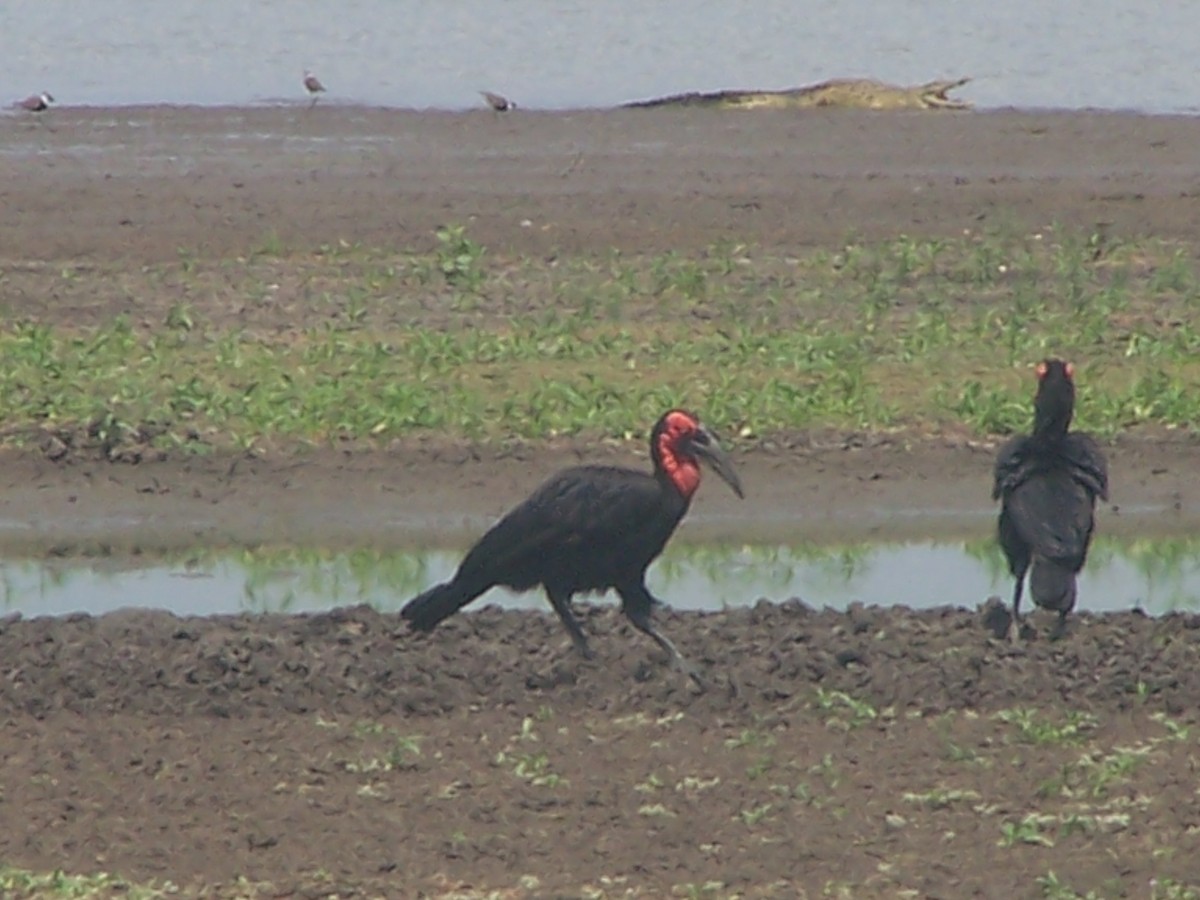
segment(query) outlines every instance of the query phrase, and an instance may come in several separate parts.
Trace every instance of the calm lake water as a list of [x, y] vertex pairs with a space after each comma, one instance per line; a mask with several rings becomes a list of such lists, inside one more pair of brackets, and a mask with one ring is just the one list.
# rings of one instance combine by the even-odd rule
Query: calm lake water
[[907, 0], [757, 0], [753, 3], [676, 0], [636, 3], [625, 0], [339, 0], [205, 0], [70, 2], [63, 0], [5, 0], [0, 6], [0, 88], [14, 99], [46, 89], [65, 105], [187, 104], [234, 105], [300, 100], [302, 68], [312, 67], [329, 88], [328, 102], [455, 109], [479, 105], [478, 88], [506, 93], [528, 108], [594, 107], [685, 90], [794, 86], [839, 76], [870, 76], [900, 83], [967, 75], [976, 79], [960, 93], [980, 106], [1134, 109], [1153, 112], [1193, 112], [1200, 108], [1200, 1], [1182, 0], [1161, 4], [1088, 0], [932, 3]]
[[[316, 550], [257, 550], [228, 555], [198, 553], [159, 563], [0, 561], [0, 611], [44, 616], [80, 612], [99, 614], [123, 607], [161, 608], [180, 614], [312, 611], [365, 603], [384, 611], [396, 611], [415, 593], [452, 575], [463, 551], [360, 551], [333, 553]], [[993, 593], [1009, 599], [1013, 586], [994, 540], [965, 543], [924, 542], [830, 546], [722, 545], [673, 545], [649, 571], [648, 583], [661, 599], [677, 609], [710, 611], [798, 597], [811, 606], [844, 609], [851, 602], [924, 608], [947, 605], [974, 608]], [[1080, 609], [1117, 612], [1138, 607], [1155, 616], [1174, 610], [1200, 611], [1200, 538], [1122, 540], [1099, 538], [1080, 581]], [[540, 590], [516, 596], [497, 588], [475, 603], [550, 610]], [[599, 602], [616, 602], [611, 594]]]

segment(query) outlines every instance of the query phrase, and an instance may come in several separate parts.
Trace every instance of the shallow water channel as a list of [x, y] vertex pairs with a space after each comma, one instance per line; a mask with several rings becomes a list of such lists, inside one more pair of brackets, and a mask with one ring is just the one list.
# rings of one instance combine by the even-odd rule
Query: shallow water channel
[[[414, 593], [451, 575], [463, 550], [333, 550], [261, 549], [236, 551], [204, 551], [154, 559], [10, 559], [0, 562], [0, 610], [31, 616], [105, 612], [124, 607], [159, 608], [183, 615], [249, 612], [304, 612], [365, 603], [384, 611], [395, 611]], [[967, 542], [921, 542], [820, 545], [673, 544], [649, 572], [649, 586], [661, 599], [677, 609], [711, 611], [753, 604], [763, 598], [777, 602], [797, 597], [813, 607], [843, 609], [852, 602], [927, 608], [946, 605], [973, 608], [993, 594], [1009, 598], [1012, 584], [998, 549], [992, 539]], [[1080, 609], [1098, 611], [1141, 609], [1156, 616], [1175, 610], [1200, 611], [1200, 538], [1127, 539], [1099, 537], [1080, 582]], [[497, 588], [476, 602], [514, 608], [549, 609], [540, 591], [517, 596]], [[610, 595], [595, 602], [614, 602]]]

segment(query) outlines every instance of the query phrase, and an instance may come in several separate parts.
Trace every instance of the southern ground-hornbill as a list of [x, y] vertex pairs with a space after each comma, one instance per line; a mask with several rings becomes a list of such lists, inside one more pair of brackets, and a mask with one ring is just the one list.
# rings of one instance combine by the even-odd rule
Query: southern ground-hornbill
[[694, 414], [676, 409], [662, 415], [649, 437], [653, 473], [599, 465], [572, 467], [553, 476], [496, 523], [465, 556], [452, 580], [431, 588], [408, 602], [400, 612], [415, 630], [428, 631], [495, 585], [523, 592], [541, 584], [578, 650], [588, 659], [592, 655], [585, 636], [571, 609], [571, 598], [576, 593], [616, 589], [624, 612], [633, 625], [654, 639], [699, 685], [701, 680], [672, 643], [650, 621], [655, 599], [645, 585], [646, 568], [658, 556], [688, 509], [700, 481], [699, 462], [709, 464], [740, 498], [743, 494], [739, 478], [716, 439]]
[[1076, 576], [1085, 563], [1094, 527], [1095, 498], [1107, 499], [1108, 481], [1106, 458], [1094, 439], [1086, 433], [1069, 431], [1075, 404], [1074, 368], [1060, 359], [1047, 359], [1037, 365], [1038, 387], [1034, 403], [1034, 424], [1032, 434], [1013, 438], [1000, 449], [994, 468], [993, 499], [1003, 500], [998, 523], [998, 537], [1015, 580], [1009, 635], [1013, 642], [1020, 640], [1020, 605], [1025, 575], [1029, 571], [1030, 592], [1037, 606], [1060, 613], [1056, 634], [1062, 634], [1067, 616], [1076, 603]]

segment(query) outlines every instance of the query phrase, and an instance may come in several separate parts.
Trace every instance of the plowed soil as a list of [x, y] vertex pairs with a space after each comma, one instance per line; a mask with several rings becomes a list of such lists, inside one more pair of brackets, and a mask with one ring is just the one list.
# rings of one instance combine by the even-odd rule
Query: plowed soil
[[1200, 677], [1200, 617], [1082, 616], [1066, 639], [1014, 648], [992, 636], [1005, 615], [856, 608], [844, 614], [766, 604], [718, 615], [663, 615], [663, 625], [705, 672], [709, 689], [700, 693], [610, 609], [584, 617], [598, 650], [596, 663], [579, 662], [552, 616], [487, 610], [450, 622], [429, 639], [409, 638], [400, 620], [363, 608], [307, 617], [182, 618], [136, 610], [102, 617], [11, 622], [0, 633], [5, 787], [0, 819], [4, 858], [37, 869], [108, 870], [219, 894], [247, 876], [268, 896], [554, 896], [868, 896], [1037, 897], [1050, 874], [1083, 893], [1147, 898], [1152, 879], [1194, 880], [1200, 849], [1200, 808], [1195, 789]]
[[[0, 862], [32, 871], [113, 872], [130, 883], [213, 897], [1195, 897], [1200, 889], [1200, 617], [1080, 614], [1058, 642], [1039, 618], [1021, 647], [1000, 639], [1004, 611], [812, 610], [797, 601], [708, 615], [661, 612], [663, 628], [707, 675], [701, 693], [612, 609], [584, 609], [598, 659], [582, 663], [550, 615], [481, 610], [414, 639], [397, 618], [358, 608], [321, 615], [180, 619], [154, 611], [0, 622]], [[14, 116], [0, 121], [0, 254], [30, 263], [93, 258], [138, 264], [169, 258], [182, 246], [225, 255], [273, 230], [292, 247], [342, 240], [420, 246], [442, 221], [468, 221], [481, 242], [526, 254], [610, 248], [696, 249], [724, 236], [779, 247], [839, 241], [844, 235], [953, 234], [995, 215], [1033, 228], [1052, 223], [1193, 238], [1200, 223], [1196, 120], [1085, 114], [711, 116], [693, 110], [500, 117], [317, 108], [310, 116], [291, 110], [57, 110], [39, 125]], [[164, 460], [137, 465], [9, 453], [3, 508], [7, 548], [146, 550], [198, 540], [367, 540], [396, 500], [445, 527], [497, 514], [553, 468], [580, 455], [636, 460], [641, 448], [525, 447], [503, 452], [422, 444], [381, 451], [248, 459]], [[948, 437], [917, 445], [890, 438], [803, 436], [740, 458], [748, 482], [771, 483], [766, 514], [797, 506], [797, 529], [895, 530], [886, 510], [935, 507], [952, 529], [985, 527], [988, 448]], [[1119, 530], [1132, 510], [1185, 528], [1197, 513], [1193, 441], [1178, 438], [1113, 447], [1114, 505], [1102, 511], [1102, 528]], [[722, 491], [701, 491], [697, 527], [740, 528]], [[301, 152], [277, 135], [298, 127], [336, 139]], [[41, 318], [73, 321], [47, 297]], [[0, 885], [25, 890], [0, 868]], [[984, 598], [945, 597], [970, 608]]]

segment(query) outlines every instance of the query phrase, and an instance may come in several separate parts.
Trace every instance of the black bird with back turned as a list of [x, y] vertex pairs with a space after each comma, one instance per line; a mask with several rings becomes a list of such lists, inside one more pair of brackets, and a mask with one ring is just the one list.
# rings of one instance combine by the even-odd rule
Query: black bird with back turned
[[415, 631], [428, 631], [495, 585], [523, 592], [540, 584], [580, 653], [589, 659], [592, 655], [585, 636], [570, 607], [573, 594], [616, 589], [629, 622], [656, 641], [679, 667], [703, 687], [700, 676], [650, 620], [655, 599], [645, 585], [645, 572], [664, 547], [688, 509], [700, 481], [700, 461], [712, 467], [740, 498], [744, 496], [739, 478], [716, 439], [694, 414], [677, 409], [666, 412], [653, 427], [649, 443], [654, 470], [650, 473], [617, 467], [592, 465], [564, 469], [541, 485], [530, 497], [499, 520], [466, 555], [453, 578], [408, 601], [401, 613]]
[[1085, 564], [1094, 528], [1095, 499], [1108, 500], [1107, 461], [1096, 441], [1087, 433], [1069, 431], [1075, 404], [1074, 366], [1059, 359], [1047, 359], [1037, 365], [1038, 388], [1034, 404], [1035, 414], [1032, 434], [1013, 438], [1000, 449], [994, 468], [993, 499], [1003, 500], [998, 525], [999, 540], [1015, 580], [1009, 636], [1014, 643], [1020, 640], [1020, 604], [1025, 576], [1028, 570], [1030, 593], [1037, 606], [1060, 613], [1055, 634], [1061, 634], [1076, 600], [1076, 577]]

